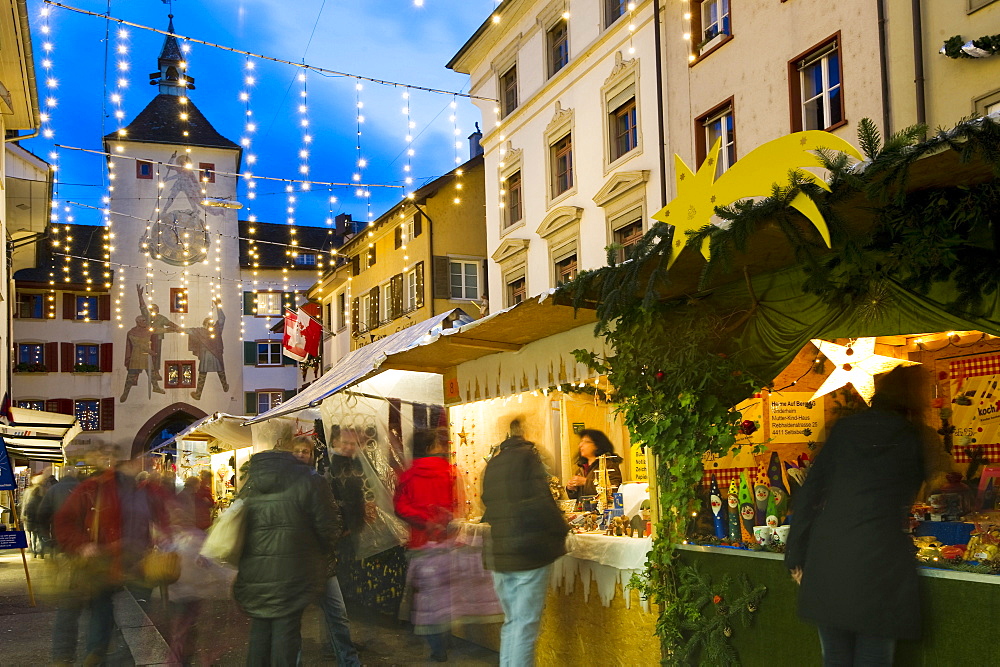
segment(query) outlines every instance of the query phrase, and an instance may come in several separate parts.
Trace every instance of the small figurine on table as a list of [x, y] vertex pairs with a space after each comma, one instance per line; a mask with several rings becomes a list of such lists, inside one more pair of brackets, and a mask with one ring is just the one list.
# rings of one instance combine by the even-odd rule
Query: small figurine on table
[[737, 479], [733, 478], [730, 483], [727, 500], [728, 510], [728, 537], [731, 542], [738, 542], [740, 539], [739, 490]]
[[753, 529], [756, 517], [756, 512], [746, 472], [742, 471], [740, 475], [739, 503], [741, 539], [744, 543], [751, 544], [755, 541]]
[[710, 496], [710, 504], [713, 514], [715, 536], [720, 539], [724, 539], [727, 535], [726, 514], [722, 503], [721, 492], [715, 475], [711, 475]]

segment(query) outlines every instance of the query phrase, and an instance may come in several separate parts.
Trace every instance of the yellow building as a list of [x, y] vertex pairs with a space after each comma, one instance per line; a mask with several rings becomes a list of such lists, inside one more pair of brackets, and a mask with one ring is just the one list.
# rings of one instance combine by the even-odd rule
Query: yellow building
[[347, 241], [341, 249], [337, 268], [326, 274], [310, 293], [310, 299], [320, 301], [326, 329], [334, 334], [324, 345], [324, 368], [330, 367], [350, 351], [450, 309], [460, 308], [473, 318], [479, 318], [486, 311], [486, 235], [483, 156], [479, 153], [469, 161], [417, 190], [409, 197], [387, 211]]
[[[961, 119], [1000, 111], [1000, 55], [991, 55], [972, 46], [962, 51], [961, 46], [985, 36], [996, 35], [1000, 30], [1000, 3], [995, 0], [958, 0], [943, 3], [930, 0], [886, 3], [886, 31], [888, 82], [887, 118], [893, 131], [917, 123], [926, 123], [931, 130], [952, 127]], [[945, 43], [953, 38], [954, 46], [948, 50], [954, 57], [942, 53]]]

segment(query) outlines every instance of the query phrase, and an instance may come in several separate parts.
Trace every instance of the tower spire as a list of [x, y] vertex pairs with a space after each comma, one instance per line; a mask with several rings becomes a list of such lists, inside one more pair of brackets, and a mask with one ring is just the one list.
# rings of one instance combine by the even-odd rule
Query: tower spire
[[149, 75], [151, 85], [159, 85], [159, 93], [180, 96], [185, 96], [187, 90], [194, 90], [194, 78], [187, 74], [185, 61], [174, 33], [173, 14], [169, 14], [168, 30], [170, 34], [166, 36], [158, 60], [159, 71]]

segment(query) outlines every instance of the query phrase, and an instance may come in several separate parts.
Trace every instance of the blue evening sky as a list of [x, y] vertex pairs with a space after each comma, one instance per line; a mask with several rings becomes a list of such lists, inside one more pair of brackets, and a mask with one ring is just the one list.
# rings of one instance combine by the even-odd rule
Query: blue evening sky
[[[467, 93], [468, 77], [444, 68], [447, 62], [497, 6], [495, 0], [424, 0], [421, 7], [410, 0], [175, 0], [172, 7], [176, 33], [239, 49], [354, 74]], [[52, 112], [53, 140], [32, 139], [22, 145], [51, 162], [52, 143], [101, 150], [101, 137], [119, 127], [111, 97], [117, 86], [117, 23], [55, 7], [49, 10], [50, 35], [42, 34], [41, 1], [29, 0], [40, 101], [44, 112], [49, 90], [41, 63], [47, 36], [54, 46], [51, 56], [58, 104]], [[363, 103], [361, 154], [366, 161], [361, 177], [368, 183], [404, 185], [407, 152], [404, 90], [365, 82], [359, 94], [354, 79], [307, 73], [309, 123], [313, 139], [309, 157], [310, 179], [350, 183], [357, 169], [357, 100]], [[254, 59], [256, 83], [251, 90], [251, 108], [258, 124], [250, 151], [244, 151], [244, 168], [260, 175], [301, 178], [300, 68]], [[466, 99], [458, 98], [457, 109], [451, 109], [452, 96], [410, 90], [409, 95], [414, 154], [410, 158], [414, 189], [455, 167], [455, 157], [468, 160], [468, 136], [481, 121], [478, 110]], [[238, 98], [244, 89], [245, 56], [191, 42], [188, 67], [197, 87], [189, 96], [219, 132], [239, 144], [244, 134], [245, 103]], [[306, 193], [296, 187], [296, 224], [324, 225], [330, 211], [351, 213], [357, 221], [376, 217], [401, 199], [403, 190], [370, 187], [370, 203], [353, 188], [316, 186]], [[123, 99], [126, 123], [135, 117], [158, 91], [147, 83], [164, 39], [160, 34], [128, 27], [127, 84]], [[99, 207], [108, 183], [102, 156], [60, 149], [58, 198]], [[158, 0], [64, 0], [66, 4], [115, 17], [166, 30], [169, 6]], [[286, 222], [287, 193], [283, 184], [258, 180], [256, 200], [249, 200], [241, 183], [242, 219], [251, 214], [264, 221]], [[75, 222], [102, 224], [98, 212], [72, 206]], [[257, 164], [247, 165], [246, 154], [257, 154]]]

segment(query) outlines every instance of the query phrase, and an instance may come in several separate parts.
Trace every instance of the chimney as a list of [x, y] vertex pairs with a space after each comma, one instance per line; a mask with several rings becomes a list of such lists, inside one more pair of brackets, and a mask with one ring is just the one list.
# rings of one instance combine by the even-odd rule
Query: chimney
[[484, 153], [483, 149], [481, 145], [482, 133], [477, 122], [475, 123], [476, 131], [468, 136], [468, 141], [469, 139], [470, 160]]

